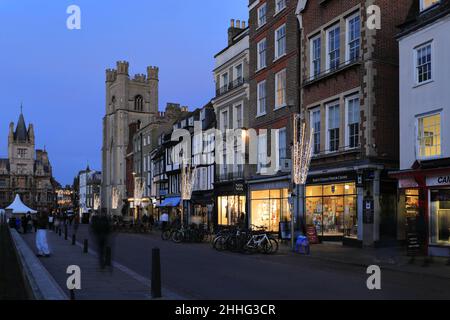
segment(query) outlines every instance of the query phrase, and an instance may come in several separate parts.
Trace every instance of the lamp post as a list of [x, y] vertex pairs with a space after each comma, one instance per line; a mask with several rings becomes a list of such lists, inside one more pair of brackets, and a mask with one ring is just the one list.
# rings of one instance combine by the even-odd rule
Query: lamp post
[[[293, 161], [292, 170], [293, 193], [294, 198], [298, 198], [297, 205], [298, 212], [300, 210], [300, 206], [304, 207], [304, 190], [309, 170], [312, 154], [313, 134], [313, 130], [312, 128], [308, 137], [306, 126], [306, 122], [303, 114], [294, 114], [293, 121], [293, 136], [292, 157]], [[295, 248], [295, 241], [294, 237], [295, 225], [295, 205], [292, 211], [291, 222], [291, 245], [293, 251]]]

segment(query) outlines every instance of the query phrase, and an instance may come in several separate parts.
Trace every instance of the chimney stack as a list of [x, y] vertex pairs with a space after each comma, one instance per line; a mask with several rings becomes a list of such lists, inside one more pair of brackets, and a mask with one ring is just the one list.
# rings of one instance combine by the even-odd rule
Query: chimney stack
[[245, 29], [245, 23], [243, 20], [241, 25], [241, 20], [239, 20], [231, 19], [230, 27], [228, 30], [228, 45], [231, 45], [233, 42], [233, 38]]

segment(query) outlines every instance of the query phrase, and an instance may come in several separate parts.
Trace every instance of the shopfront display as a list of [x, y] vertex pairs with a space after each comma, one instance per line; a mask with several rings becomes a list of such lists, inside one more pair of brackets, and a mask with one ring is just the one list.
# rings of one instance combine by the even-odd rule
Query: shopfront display
[[218, 212], [218, 225], [224, 226], [231, 225], [235, 225], [239, 224], [240, 216], [245, 218], [246, 214], [246, 197], [239, 195], [231, 195], [229, 196], [220, 196], [217, 198]]
[[289, 193], [287, 188], [282, 189], [276, 189], [253, 191], [251, 193], [251, 224], [257, 226], [266, 228], [267, 231], [272, 232], [278, 232], [279, 228], [280, 222], [285, 222], [290, 220], [289, 199]]
[[306, 224], [315, 226], [318, 235], [324, 237], [340, 237], [357, 238], [357, 195], [355, 182], [349, 183], [306, 186]]
[[450, 246], [450, 189], [430, 189], [430, 219], [431, 227], [430, 225], [431, 237], [431, 244], [440, 245]]
[[405, 214], [407, 219], [412, 218], [416, 218], [419, 214], [419, 190], [417, 189], [406, 189], [405, 192]]

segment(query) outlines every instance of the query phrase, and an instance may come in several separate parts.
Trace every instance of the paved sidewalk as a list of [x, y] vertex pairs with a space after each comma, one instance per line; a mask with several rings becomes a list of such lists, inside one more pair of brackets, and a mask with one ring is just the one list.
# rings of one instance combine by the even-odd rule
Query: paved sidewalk
[[[66, 281], [69, 276], [66, 272], [68, 266], [73, 265], [78, 265], [81, 269], [81, 283], [82, 289], [75, 292], [76, 300], [146, 300], [151, 299], [150, 282], [145, 278], [132, 273], [128, 270], [119, 266], [110, 267], [101, 271], [95, 252], [90, 250], [89, 254], [84, 254], [80, 244], [73, 246], [70, 240], [64, 240], [64, 235], [60, 236], [53, 232], [49, 231], [48, 236], [49, 245], [52, 253], [51, 258], [39, 258], [44, 266], [53, 277], [61, 288], [70, 295], [66, 285]], [[22, 236], [31, 249], [35, 252], [35, 233], [31, 233]], [[163, 295], [167, 296], [163, 291]]]
[[[416, 258], [414, 263], [410, 263], [410, 257], [406, 256], [406, 249], [401, 247], [375, 248], [359, 248], [345, 247], [338, 243], [324, 243], [311, 246], [311, 252], [309, 256], [301, 256], [305, 258], [317, 259], [352, 265], [361, 266], [377, 265], [385, 269], [396, 271], [437, 277], [450, 279], [450, 266], [447, 265], [448, 259], [441, 257], [433, 257], [428, 264], [424, 264], [425, 260], [425, 256], [420, 256]], [[286, 244], [280, 244], [280, 252], [285, 253], [291, 252], [290, 247]]]

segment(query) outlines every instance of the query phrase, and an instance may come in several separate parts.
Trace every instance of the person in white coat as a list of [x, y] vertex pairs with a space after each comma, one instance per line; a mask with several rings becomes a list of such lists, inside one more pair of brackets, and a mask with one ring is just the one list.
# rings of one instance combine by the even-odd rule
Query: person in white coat
[[47, 237], [48, 221], [48, 217], [47, 213], [41, 213], [38, 222], [36, 237], [36, 245], [38, 253], [37, 254], [38, 257], [50, 257], [50, 250], [48, 244]]

